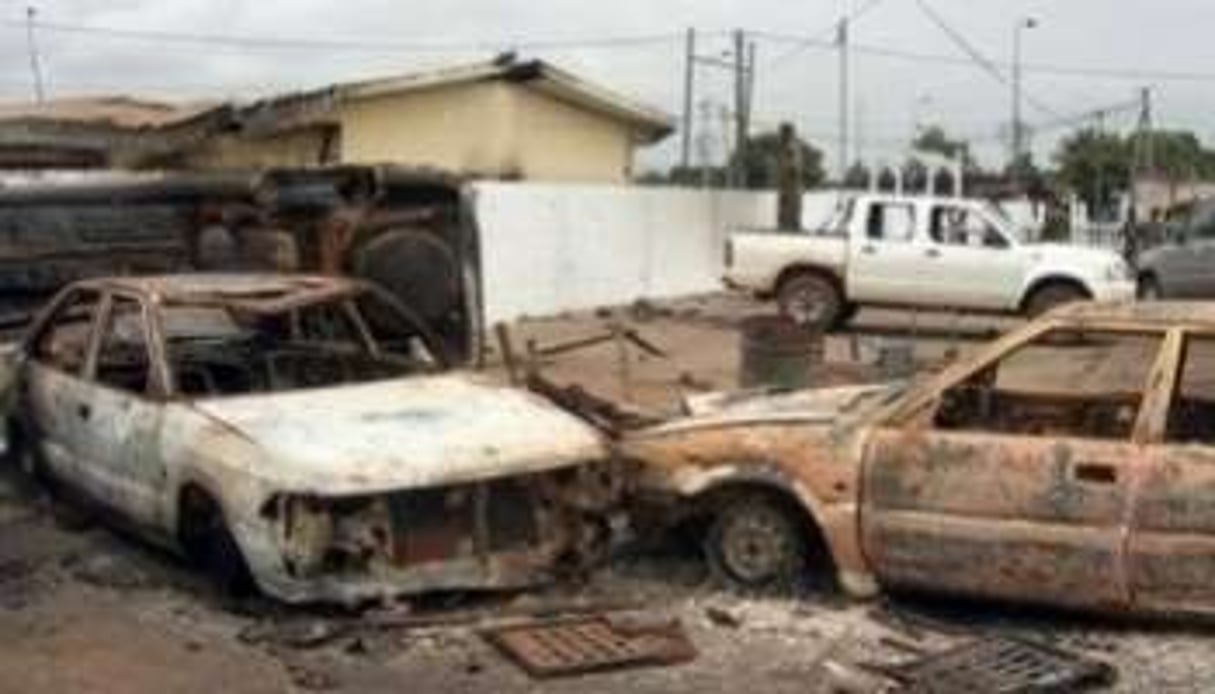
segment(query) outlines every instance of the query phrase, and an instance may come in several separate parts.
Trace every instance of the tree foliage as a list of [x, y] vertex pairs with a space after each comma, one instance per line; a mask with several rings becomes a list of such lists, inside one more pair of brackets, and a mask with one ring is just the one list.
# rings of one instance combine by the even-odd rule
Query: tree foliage
[[1130, 186], [1132, 171], [1132, 149], [1125, 138], [1115, 133], [1106, 132], [1090, 128], [1078, 131], [1061, 142], [1055, 156], [1059, 179], [1069, 187], [1092, 208], [1105, 208], [1111, 205], [1116, 195]]
[[912, 149], [916, 152], [927, 154], [935, 154], [951, 160], [960, 160], [965, 168], [972, 168], [974, 164], [970, 152], [970, 146], [967, 141], [950, 137], [940, 125], [932, 125], [921, 129], [912, 143]]
[[[746, 177], [747, 187], [754, 189], [768, 189], [778, 187], [779, 155], [781, 146], [780, 135], [776, 132], [767, 132], [750, 137], [742, 164]], [[800, 152], [803, 184], [808, 189], [820, 186], [824, 182], [826, 175], [823, 165], [823, 152], [801, 138], [797, 138], [795, 145]], [[731, 165], [738, 163], [739, 153], [737, 149], [731, 156]]]

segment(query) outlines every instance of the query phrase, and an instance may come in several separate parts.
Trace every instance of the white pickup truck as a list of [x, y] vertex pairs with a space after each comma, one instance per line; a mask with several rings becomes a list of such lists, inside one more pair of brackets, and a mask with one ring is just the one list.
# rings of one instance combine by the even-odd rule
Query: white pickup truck
[[846, 199], [826, 226], [816, 231], [749, 231], [732, 234], [726, 244], [726, 285], [732, 288], [777, 301], [783, 314], [808, 327], [826, 330], [848, 320], [859, 306], [880, 305], [1014, 313], [1037, 315], [1060, 304], [1083, 299], [1118, 300], [1135, 298], [1134, 274], [1122, 257], [1108, 250], [1055, 244], [1024, 244], [1017, 240], [1010, 221], [992, 204], [980, 200], [867, 194]]

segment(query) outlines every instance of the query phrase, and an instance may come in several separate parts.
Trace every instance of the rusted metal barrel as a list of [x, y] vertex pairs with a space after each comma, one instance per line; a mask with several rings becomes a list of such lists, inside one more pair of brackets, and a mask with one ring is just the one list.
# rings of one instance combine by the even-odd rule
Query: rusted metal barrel
[[823, 361], [823, 337], [821, 333], [810, 331], [782, 316], [754, 316], [745, 319], [740, 326], [740, 384], [741, 388], [773, 387], [789, 389], [803, 388], [810, 385], [815, 366]]

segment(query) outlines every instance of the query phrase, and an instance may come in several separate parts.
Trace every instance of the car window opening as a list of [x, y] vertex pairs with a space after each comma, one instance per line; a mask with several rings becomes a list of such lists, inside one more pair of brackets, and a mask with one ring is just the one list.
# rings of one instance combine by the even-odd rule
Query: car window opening
[[1053, 330], [1014, 351], [943, 394], [933, 422], [939, 429], [985, 431], [1013, 435], [1130, 440], [1149, 376], [1162, 342], [1160, 336], [1073, 330]]
[[365, 294], [350, 302], [344, 298], [306, 305], [275, 313], [255, 313], [224, 306], [170, 305], [161, 310], [167, 357], [181, 395], [190, 397], [250, 394], [361, 383], [435, 371], [440, 364], [423, 331], [385, 303]]
[[1171, 442], [1204, 444], [1209, 445], [1215, 442], [1215, 339], [1194, 337], [1186, 339], [1178, 384], [1171, 403], [1167, 421], [1166, 439]]

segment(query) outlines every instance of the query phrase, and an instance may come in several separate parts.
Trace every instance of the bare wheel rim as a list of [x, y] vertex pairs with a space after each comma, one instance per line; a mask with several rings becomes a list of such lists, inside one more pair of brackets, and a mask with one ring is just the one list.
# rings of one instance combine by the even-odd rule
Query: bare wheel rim
[[724, 525], [719, 540], [719, 550], [722, 564], [736, 579], [748, 584], [757, 584], [772, 580], [788, 569], [796, 553], [795, 541], [789, 534], [786, 525], [776, 512], [767, 508], [755, 508], [731, 514]]

